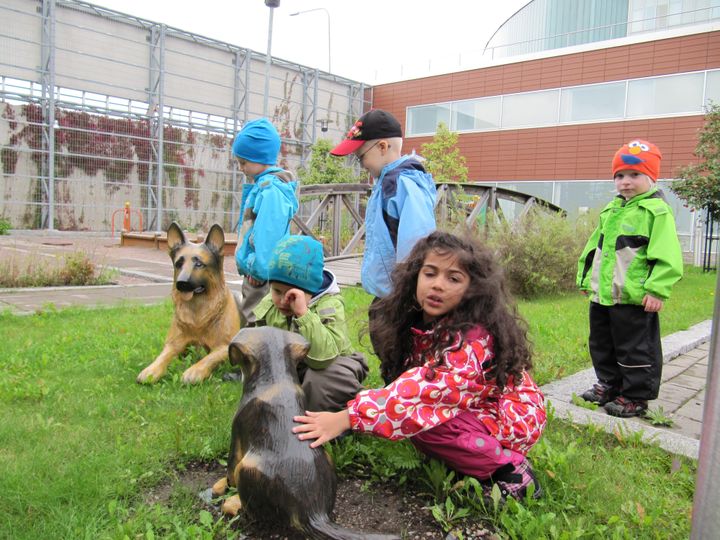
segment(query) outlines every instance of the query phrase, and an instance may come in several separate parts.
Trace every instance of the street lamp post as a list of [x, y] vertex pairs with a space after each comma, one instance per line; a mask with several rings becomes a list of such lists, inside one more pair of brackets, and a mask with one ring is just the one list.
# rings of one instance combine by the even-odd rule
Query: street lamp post
[[328, 44], [328, 72], [331, 73], [331, 30], [330, 15], [329, 11], [325, 8], [314, 8], [297, 12], [290, 14], [290, 16], [295, 16], [300, 15], [306, 13], [317, 11], [324, 11], [327, 17], [327, 26], [328, 38], [327, 36]]
[[271, 57], [272, 33], [274, 8], [278, 7], [280, 3], [280, 0], [264, 0], [266, 6], [270, 8], [268, 34], [268, 41], [265, 65], [264, 97], [263, 102], [263, 116], [267, 117], [268, 110], [269, 88]]

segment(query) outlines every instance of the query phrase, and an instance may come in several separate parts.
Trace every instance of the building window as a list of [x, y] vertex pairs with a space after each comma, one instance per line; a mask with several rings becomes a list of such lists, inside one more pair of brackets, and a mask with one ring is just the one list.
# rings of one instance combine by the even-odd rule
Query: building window
[[629, 81], [628, 91], [627, 112], [627, 117], [650, 116], [656, 116], [669, 114], [692, 113], [701, 112], [703, 84], [703, 73], [686, 74], [633, 80]]
[[506, 128], [515, 128], [556, 124], [558, 119], [558, 98], [559, 90], [543, 91], [509, 95], [503, 97], [501, 127]]
[[449, 128], [454, 131], [470, 131], [495, 130], [500, 128], [501, 104], [501, 97], [487, 98], [457, 102], [452, 104], [452, 122]]
[[690, 115], [703, 114], [705, 106], [711, 101], [720, 104], [720, 69], [705, 71], [536, 91], [427, 105], [408, 107], [406, 131], [406, 136], [423, 136], [434, 135], [440, 122], [445, 123], [454, 132], [470, 132], [579, 124], [596, 121], [617, 121], [633, 118], [655, 118], [670, 115]]
[[720, 70], [714, 70], [712, 71], [708, 71], [706, 77], [705, 103], [708, 107], [711, 102], [717, 105], [720, 105]]
[[450, 127], [450, 104], [440, 104], [438, 105], [432, 105], [413, 107], [409, 109], [407, 115], [408, 121], [407, 132], [412, 135], [430, 134], [434, 134], [440, 122], [443, 122], [446, 126]]
[[563, 88], [561, 92], [561, 107], [560, 122], [574, 122], [602, 120], [622, 119], [624, 114], [625, 91], [626, 83], [622, 82], [593, 85], [570, 88]]

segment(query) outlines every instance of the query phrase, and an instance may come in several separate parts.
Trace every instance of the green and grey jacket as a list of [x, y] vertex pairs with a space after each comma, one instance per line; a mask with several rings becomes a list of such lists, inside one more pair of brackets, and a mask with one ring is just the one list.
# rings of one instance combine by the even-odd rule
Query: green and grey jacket
[[645, 295], [649, 294], [664, 301], [669, 298], [672, 286], [683, 276], [682, 252], [678, 239], [672, 210], [663, 198], [662, 192], [656, 187], [627, 201], [619, 195], [607, 205], [600, 214], [600, 223], [589, 239], [580, 257], [578, 265], [577, 284], [580, 289], [589, 293], [592, 301], [605, 305], [624, 304], [641, 304]]
[[271, 294], [267, 295], [253, 311], [256, 317], [255, 326], [269, 326], [301, 334], [311, 345], [305, 363], [312, 369], [323, 369], [329, 366], [337, 356], [349, 356], [353, 352], [348, 336], [345, 317], [344, 302], [334, 275], [329, 270], [324, 270], [322, 290], [313, 296], [308, 305], [308, 312], [299, 318], [285, 316], [273, 304]]

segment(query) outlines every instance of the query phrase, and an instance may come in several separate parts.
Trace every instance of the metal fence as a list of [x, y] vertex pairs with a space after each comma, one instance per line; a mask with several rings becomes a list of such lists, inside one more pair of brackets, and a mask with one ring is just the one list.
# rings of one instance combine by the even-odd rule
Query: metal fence
[[[265, 94], [265, 54], [74, 0], [3, 0], [0, 8], [0, 110], [0, 156], [2, 163], [0, 217], [10, 221], [13, 228], [42, 228], [72, 230], [111, 230], [114, 213], [128, 202], [133, 210], [140, 210], [146, 230], [164, 230], [173, 219], [187, 228], [206, 228], [216, 221], [229, 231], [237, 224], [240, 184], [244, 181], [230, 153], [232, 138], [245, 121], [262, 116]], [[272, 57], [268, 80], [268, 115], [282, 136], [280, 165], [293, 171], [304, 165], [313, 143], [320, 137], [339, 139], [371, 102], [371, 89], [361, 83]]]

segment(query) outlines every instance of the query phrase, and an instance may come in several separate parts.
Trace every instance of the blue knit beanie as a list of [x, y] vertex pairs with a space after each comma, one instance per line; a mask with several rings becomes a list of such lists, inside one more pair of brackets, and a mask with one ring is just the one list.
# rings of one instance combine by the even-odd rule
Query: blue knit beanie
[[278, 242], [269, 261], [268, 281], [276, 281], [299, 288], [311, 294], [317, 293], [321, 287], [323, 279], [324, 256], [322, 244], [311, 237], [299, 235], [291, 235]]
[[234, 155], [245, 160], [256, 163], [270, 165], [275, 165], [280, 148], [281, 143], [279, 135], [277, 131], [270, 121], [265, 117], [246, 123], [237, 135], [234, 141], [232, 149]]

